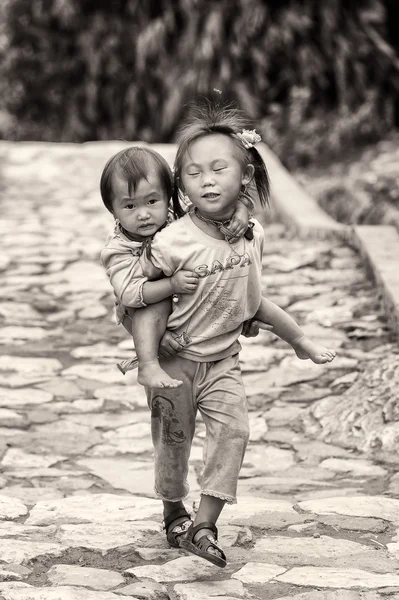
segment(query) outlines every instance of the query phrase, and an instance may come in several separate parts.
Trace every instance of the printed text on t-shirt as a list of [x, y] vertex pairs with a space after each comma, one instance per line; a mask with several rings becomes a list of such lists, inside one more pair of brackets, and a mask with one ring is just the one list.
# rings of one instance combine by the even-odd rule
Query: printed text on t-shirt
[[251, 259], [248, 253], [244, 253], [243, 255], [234, 254], [227, 258], [223, 265], [219, 260], [213, 261], [212, 265], [203, 264], [199, 265], [194, 268], [194, 272], [201, 278], [207, 277], [216, 273], [216, 272], [220, 272], [237, 267], [243, 267], [251, 265], [252, 263]]

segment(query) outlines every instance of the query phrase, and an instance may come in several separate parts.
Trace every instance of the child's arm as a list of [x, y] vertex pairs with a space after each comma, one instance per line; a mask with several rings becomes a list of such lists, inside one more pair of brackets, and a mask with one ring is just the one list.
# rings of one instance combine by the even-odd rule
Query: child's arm
[[240, 194], [237, 202], [236, 209], [226, 229], [235, 237], [242, 237], [248, 229], [249, 220], [253, 215], [255, 208], [255, 204], [248, 191]]
[[250, 212], [247, 206], [238, 200], [237, 204], [236, 209], [228, 224], [226, 228], [233, 238], [238, 237], [242, 237], [248, 229], [248, 225], [250, 216]]
[[[335, 356], [335, 351], [331, 350], [313, 342], [307, 337], [297, 323], [285, 311], [269, 300], [262, 298], [260, 306], [254, 318], [263, 323], [272, 325], [272, 332], [285, 341], [293, 347], [298, 357], [304, 359], [310, 358], [314, 363], [321, 363], [330, 362]], [[270, 327], [265, 328], [270, 330]]]
[[[118, 301], [125, 307], [138, 308], [158, 302], [176, 293], [194, 293], [198, 283], [198, 276], [190, 271], [181, 270], [168, 277], [151, 281], [144, 274], [138, 257], [129, 252], [112, 252], [112, 248], [109, 248], [100, 255]], [[161, 272], [154, 274], [159, 276]]]
[[191, 271], [186, 270], [182, 270], [175, 273], [170, 277], [166, 277], [162, 279], [154, 281], [146, 281], [143, 285], [142, 292], [142, 296], [145, 304], [151, 304], [156, 303], [174, 294], [192, 294], [196, 290], [199, 280], [199, 278], [197, 274]]

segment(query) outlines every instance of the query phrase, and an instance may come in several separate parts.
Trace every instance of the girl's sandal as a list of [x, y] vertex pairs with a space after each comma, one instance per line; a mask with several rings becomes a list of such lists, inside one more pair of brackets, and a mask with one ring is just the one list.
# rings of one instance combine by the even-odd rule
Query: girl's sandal
[[[210, 522], [204, 522], [194, 526], [192, 523], [186, 534], [180, 543], [180, 548], [192, 553], [222, 568], [226, 567], [226, 556], [223, 550], [217, 541], [218, 531], [216, 525]], [[205, 534], [194, 542], [194, 536], [202, 529], [210, 529], [215, 535]], [[218, 556], [209, 552], [209, 548], [212, 548], [220, 552], [221, 556]]]
[[[192, 522], [190, 516], [187, 512], [185, 508], [178, 508], [171, 512], [164, 520], [164, 524], [163, 528], [166, 532], [167, 540], [171, 547], [176, 548], [180, 548], [180, 540], [181, 536], [185, 534], [188, 530]], [[177, 520], [183, 518], [181, 517], [186, 517], [186, 519], [177, 524], [173, 528], [173, 523]]]

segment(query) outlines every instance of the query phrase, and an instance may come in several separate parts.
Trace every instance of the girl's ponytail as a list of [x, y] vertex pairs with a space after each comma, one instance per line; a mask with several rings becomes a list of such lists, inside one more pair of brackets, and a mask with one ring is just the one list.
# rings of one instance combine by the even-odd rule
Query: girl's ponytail
[[270, 191], [270, 179], [266, 165], [261, 155], [255, 146], [254, 146], [246, 150], [250, 156], [249, 162], [254, 166], [255, 170], [254, 175], [254, 179], [260, 203], [263, 208], [269, 207]]

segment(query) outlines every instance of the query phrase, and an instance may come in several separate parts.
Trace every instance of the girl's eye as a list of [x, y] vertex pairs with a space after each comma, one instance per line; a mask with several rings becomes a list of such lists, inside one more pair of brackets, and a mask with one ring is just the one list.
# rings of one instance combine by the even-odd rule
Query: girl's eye
[[128, 209], [132, 209], [134, 208], [134, 204], [127, 204], [126, 207]]
[[195, 173], [188, 173], [189, 176], [196, 176], [200, 174], [197, 172], [193, 172]]
[[147, 202], [151, 205], [152, 205], [158, 202], [158, 200], [156, 199], [152, 199]]
[[222, 171], [227, 168], [225, 167], [218, 167], [220, 168], [215, 168], [214, 171], [217, 172]]

